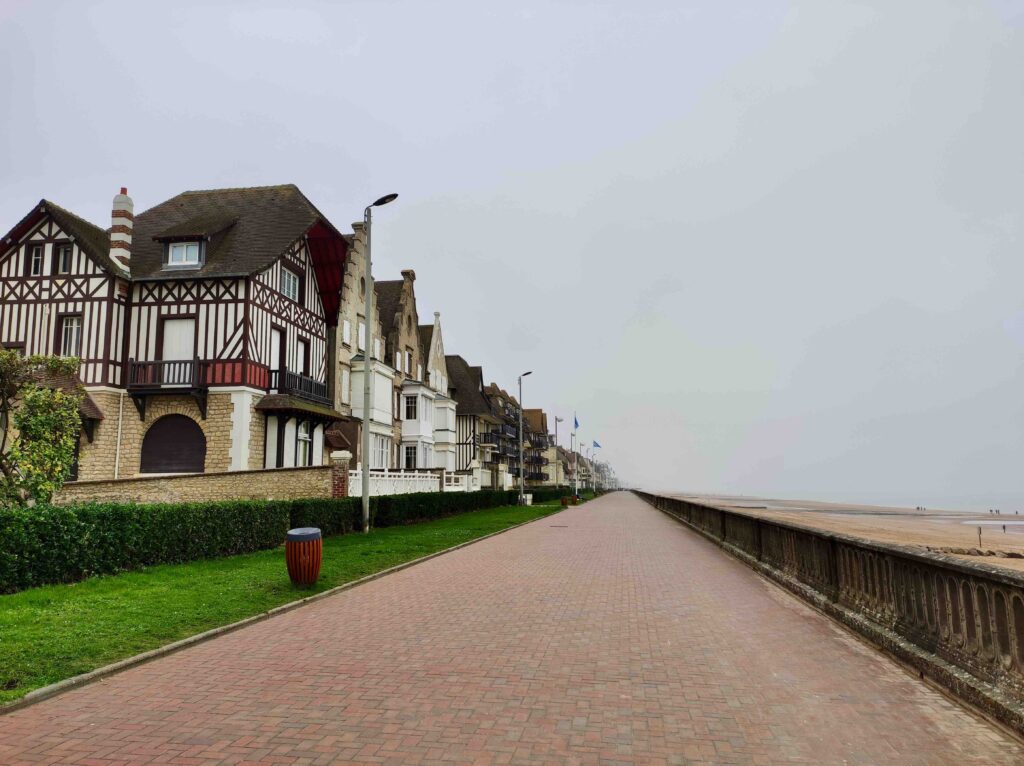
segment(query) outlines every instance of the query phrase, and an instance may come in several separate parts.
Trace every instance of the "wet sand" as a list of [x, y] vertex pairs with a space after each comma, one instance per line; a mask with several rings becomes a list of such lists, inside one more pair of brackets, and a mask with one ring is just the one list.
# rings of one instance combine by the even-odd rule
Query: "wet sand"
[[[999, 515], [947, 509], [924, 509], [862, 505], [817, 501], [711, 495], [680, 494], [675, 496], [765, 518], [776, 519], [880, 542], [914, 546], [943, 551], [974, 562], [981, 562], [1024, 572], [1024, 516], [1004, 511]], [[967, 551], [980, 552], [984, 555], [964, 555]], [[1006, 554], [1018, 555], [1023, 558], [1006, 558]], [[981, 527], [981, 543], [977, 534]]]

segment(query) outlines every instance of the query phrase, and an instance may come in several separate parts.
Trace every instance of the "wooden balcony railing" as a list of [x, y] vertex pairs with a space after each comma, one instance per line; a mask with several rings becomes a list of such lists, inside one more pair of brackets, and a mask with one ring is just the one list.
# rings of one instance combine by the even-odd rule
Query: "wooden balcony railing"
[[270, 370], [270, 389], [282, 394], [292, 395], [322, 404], [330, 406], [332, 401], [329, 395], [327, 384], [308, 376], [293, 372], [286, 369]]

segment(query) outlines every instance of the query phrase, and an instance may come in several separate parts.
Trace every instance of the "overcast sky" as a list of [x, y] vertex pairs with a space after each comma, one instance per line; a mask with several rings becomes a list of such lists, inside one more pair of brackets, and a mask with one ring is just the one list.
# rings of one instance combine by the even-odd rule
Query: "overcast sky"
[[345, 231], [369, 200], [395, 190], [401, 198], [376, 216], [374, 257], [379, 279], [415, 268], [420, 317], [441, 311], [447, 350], [483, 366], [487, 378], [512, 391], [517, 373], [529, 369], [523, 400], [567, 419], [577, 410], [585, 445], [596, 439], [621, 478], [651, 488], [1024, 510], [1024, 0], [838, 2], [386, 3], [37, 3], [0, 0], [0, 90], [5, 108], [0, 159], [0, 228], [8, 229], [43, 196], [107, 227], [112, 194], [126, 184], [139, 212], [183, 190], [294, 182]]

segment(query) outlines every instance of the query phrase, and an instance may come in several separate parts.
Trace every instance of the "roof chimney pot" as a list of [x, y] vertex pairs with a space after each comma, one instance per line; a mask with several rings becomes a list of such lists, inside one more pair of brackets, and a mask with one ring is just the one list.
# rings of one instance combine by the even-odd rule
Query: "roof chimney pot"
[[110, 257], [117, 264], [130, 271], [131, 250], [133, 227], [133, 201], [127, 194], [127, 187], [120, 187], [120, 193], [113, 198], [110, 237]]

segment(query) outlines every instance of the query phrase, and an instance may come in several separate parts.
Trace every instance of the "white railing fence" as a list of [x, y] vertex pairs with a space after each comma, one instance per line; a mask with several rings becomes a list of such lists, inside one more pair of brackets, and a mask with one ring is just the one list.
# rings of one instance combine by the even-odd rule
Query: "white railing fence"
[[[439, 474], [423, 471], [378, 471], [370, 470], [369, 494], [373, 496], [404, 494], [420, 492], [437, 492], [440, 488]], [[349, 471], [349, 485], [348, 492], [349, 496], [360, 496], [362, 492], [362, 471], [357, 469]]]

